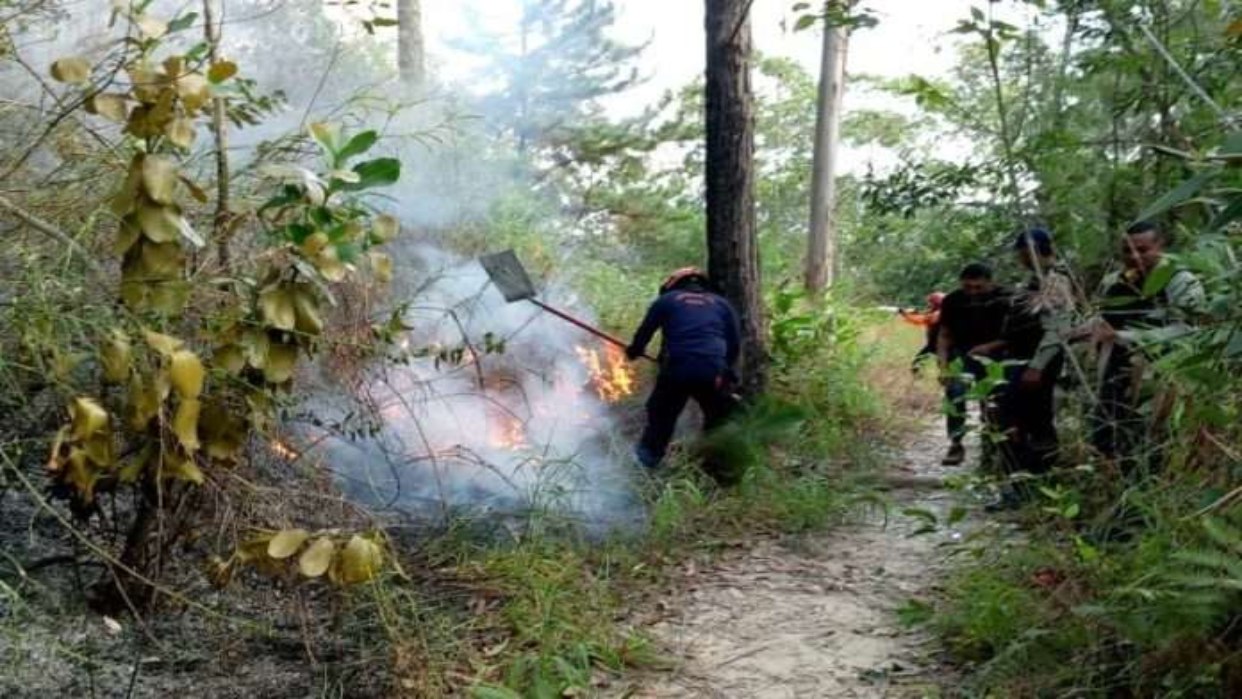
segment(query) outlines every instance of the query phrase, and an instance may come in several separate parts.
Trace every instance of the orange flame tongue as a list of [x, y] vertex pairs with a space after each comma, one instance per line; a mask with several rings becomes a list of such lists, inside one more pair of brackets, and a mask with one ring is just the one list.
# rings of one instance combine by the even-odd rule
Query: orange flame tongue
[[620, 349], [608, 344], [602, 352], [580, 346], [575, 349], [588, 371], [591, 383], [600, 399], [609, 403], [614, 403], [635, 393], [635, 382], [633, 370]]

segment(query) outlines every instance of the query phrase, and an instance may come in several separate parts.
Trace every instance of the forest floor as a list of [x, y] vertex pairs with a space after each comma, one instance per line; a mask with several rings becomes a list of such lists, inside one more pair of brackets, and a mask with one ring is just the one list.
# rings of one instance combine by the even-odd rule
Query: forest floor
[[676, 587], [638, 622], [670, 654], [675, 664], [672, 671], [636, 678], [617, 695], [633, 697], [750, 697], [761, 699], [792, 697], [938, 697], [941, 688], [954, 685], [952, 672], [936, 660], [935, 643], [923, 632], [910, 629], [907, 622], [927, 608], [921, 603], [934, 593], [948, 566], [941, 548], [963, 536], [959, 528], [913, 535], [922, 522], [900, 513], [910, 507], [932, 511], [941, 522], [954, 503], [943, 478], [963, 470], [939, 465], [945, 444], [940, 420], [928, 418], [919, 423], [892, 457], [885, 478], [890, 488], [888, 514], [879, 508], [849, 526], [799, 538], [763, 541], [700, 570], [690, 566], [678, 573]]

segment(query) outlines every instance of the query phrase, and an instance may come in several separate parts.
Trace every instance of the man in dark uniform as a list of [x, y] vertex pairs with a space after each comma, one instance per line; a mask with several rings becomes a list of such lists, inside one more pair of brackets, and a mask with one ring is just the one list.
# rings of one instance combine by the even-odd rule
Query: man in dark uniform
[[[998, 397], [1000, 422], [1003, 436], [1002, 451], [1007, 472], [1024, 471], [1033, 474], [1044, 474], [1054, 465], [1058, 448], [1054, 401], [1055, 387], [1065, 359], [1064, 342], [1060, 336], [1073, 310], [1074, 298], [1072, 283], [1066, 269], [1057, 262], [1051, 234], [1043, 228], [1034, 228], [1018, 233], [1012, 246], [1020, 264], [1030, 272], [1027, 282], [1013, 295], [1003, 334], [1007, 366], [1005, 372], [1006, 384]], [[1019, 505], [1026, 488], [1007, 489], [999, 506], [1006, 507]]]
[[959, 276], [960, 288], [948, 294], [942, 302], [938, 337], [937, 353], [947, 406], [947, 429], [951, 444], [943, 462], [946, 466], [961, 464], [965, 457], [963, 441], [966, 430], [966, 401], [970, 388], [970, 377], [977, 381], [985, 377], [987, 372], [980, 358], [997, 359], [1004, 347], [1002, 333], [1009, 303], [1009, 295], [993, 282], [991, 269], [982, 263], [972, 263], [964, 268]]
[[704, 430], [711, 430], [726, 419], [734, 404], [732, 390], [736, 380], [734, 369], [740, 346], [739, 324], [735, 310], [726, 299], [708, 290], [708, 277], [696, 267], [678, 269], [660, 286], [660, 295], [648, 310], [627, 351], [627, 357], [634, 359], [642, 355], [657, 330], [664, 336], [658, 378], [647, 404], [647, 424], [635, 453], [644, 467], [655, 468], [663, 458], [674, 433], [677, 421], [687, 402], [693, 397], [704, 413]]

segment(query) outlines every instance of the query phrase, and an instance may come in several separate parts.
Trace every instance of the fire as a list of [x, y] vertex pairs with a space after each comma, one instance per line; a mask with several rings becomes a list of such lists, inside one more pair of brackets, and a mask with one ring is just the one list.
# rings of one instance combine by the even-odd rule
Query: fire
[[635, 380], [634, 371], [626, 359], [621, 349], [611, 345], [606, 345], [602, 353], [598, 350], [590, 349], [580, 346], [575, 349], [589, 372], [592, 385], [600, 399], [609, 403], [614, 403], [635, 393]]
[[279, 439], [275, 439], [270, 442], [270, 450], [278, 457], [287, 461], [295, 461], [301, 456], [297, 451]]

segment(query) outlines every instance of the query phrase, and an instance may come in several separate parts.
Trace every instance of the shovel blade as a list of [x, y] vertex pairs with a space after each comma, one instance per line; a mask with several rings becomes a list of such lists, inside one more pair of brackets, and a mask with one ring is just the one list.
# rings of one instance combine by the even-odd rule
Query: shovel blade
[[533, 298], [536, 293], [534, 286], [526, 271], [514, 251], [512, 249], [482, 256], [478, 259], [491, 280], [509, 303]]

